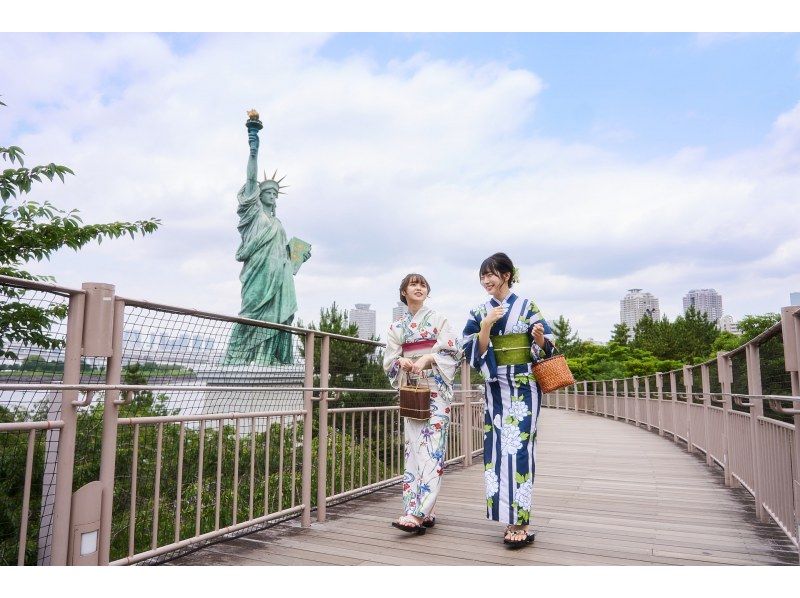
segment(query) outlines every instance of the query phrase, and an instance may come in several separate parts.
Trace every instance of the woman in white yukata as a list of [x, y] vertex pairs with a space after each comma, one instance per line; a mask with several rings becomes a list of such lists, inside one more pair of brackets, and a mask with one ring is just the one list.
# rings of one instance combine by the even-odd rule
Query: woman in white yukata
[[487, 518], [507, 524], [503, 543], [516, 547], [531, 543], [535, 535], [527, 531], [531, 516], [533, 483], [535, 472], [537, 423], [541, 402], [541, 393], [531, 373], [531, 361], [554, 354], [553, 333], [533, 300], [517, 296], [510, 290], [517, 277], [512, 261], [505, 253], [497, 253], [484, 260], [479, 269], [480, 282], [491, 297], [488, 301], [471, 310], [462, 341], [465, 357], [473, 368], [480, 371], [485, 381], [484, 456], [484, 477], [487, 506]]
[[435, 505], [441, 486], [448, 430], [451, 418], [452, 388], [454, 376], [461, 357], [457, 337], [445, 317], [424, 305], [430, 291], [428, 281], [421, 274], [408, 274], [400, 284], [400, 300], [408, 306], [408, 313], [402, 318], [392, 323], [389, 329], [383, 366], [393, 387], [397, 389], [407, 376], [409, 382], [428, 386], [431, 391], [431, 414], [428, 420], [404, 418], [404, 473], [402, 489], [404, 512], [392, 525], [404, 531], [421, 534], [435, 524]]

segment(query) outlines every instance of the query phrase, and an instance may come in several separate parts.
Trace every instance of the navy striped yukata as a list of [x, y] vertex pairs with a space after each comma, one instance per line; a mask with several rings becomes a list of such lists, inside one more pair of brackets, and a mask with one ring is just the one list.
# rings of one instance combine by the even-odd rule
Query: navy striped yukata
[[[498, 366], [491, 340], [484, 354], [478, 355], [478, 337], [481, 322], [489, 310], [502, 305], [507, 307], [506, 314], [491, 327], [490, 335], [527, 333], [533, 359], [552, 355], [554, 349], [552, 328], [542, 317], [534, 301], [510, 293], [502, 303], [494, 298], [470, 311], [470, 317], [464, 329], [462, 343], [465, 357], [473, 368], [480, 372], [485, 381], [484, 442], [484, 476], [487, 506], [487, 518], [507, 524], [523, 525], [529, 523], [531, 518], [533, 481], [535, 473], [537, 422], [541, 404], [541, 393], [531, 373], [531, 363]], [[537, 323], [543, 324], [546, 342], [543, 352], [532, 339], [532, 328]]]

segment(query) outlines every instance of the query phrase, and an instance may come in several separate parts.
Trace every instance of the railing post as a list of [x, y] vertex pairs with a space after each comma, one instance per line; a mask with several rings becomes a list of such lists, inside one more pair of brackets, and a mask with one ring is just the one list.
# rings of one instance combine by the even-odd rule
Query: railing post
[[800, 309], [796, 306], [786, 307], [781, 309], [781, 328], [784, 351], [784, 359], [785, 369], [790, 376], [791, 382], [791, 392], [793, 396], [800, 396]]
[[[119, 396], [119, 391], [106, 391], [104, 404], [100, 470], [99, 479], [102, 486], [100, 533], [99, 538], [99, 565], [108, 565], [110, 557], [113, 501], [115, 474], [119, 406], [116, 402]], [[116, 298], [113, 302], [113, 316], [111, 332], [112, 338], [112, 353], [107, 360], [106, 384], [121, 384], [124, 314], [124, 301]], [[111, 286], [112, 299], [115, 287]]]
[[612, 379], [612, 396], [613, 416], [614, 420], [618, 422], [617, 405], [617, 393], [618, 395], [617, 379]]
[[693, 397], [692, 393], [693, 379], [691, 368], [690, 366], [684, 365], [682, 369], [683, 371], [683, 381], [686, 397], [686, 428], [687, 448], [689, 453], [694, 453], [692, 426], [691, 422], [692, 418], [692, 411]]
[[[781, 308], [782, 336], [784, 347], [784, 360], [786, 372], [790, 373], [792, 396], [800, 396], [800, 310], [795, 306]], [[800, 414], [794, 414], [794, 462], [798, 465], [793, 471], [793, 478], [792, 482], [794, 502], [794, 521], [796, 538], [800, 539]]]
[[633, 392], [634, 404], [634, 422], [637, 428], [639, 425], [639, 376], [633, 376], [632, 379]]
[[584, 413], [588, 413], [588, 383], [587, 381], [583, 381], [583, 407]]
[[710, 434], [709, 429], [711, 413], [710, 369], [706, 363], [701, 366], [701, 381], [703, 397], [704, 425], [704, 439], [706, 454], [706, 462], [709, 466], [713, 465], [713, 458], [710, 446]]
[[603, 416], [607, 418], [609, 416], [608, 403], [607, 388], [605, 379], [602, 382], [603, 406], [604, 407], [603, 412]]
[[678, 412], [678, 403], [677, 380], [675, 371], [669, 371], [670, 383], [671, 397], [672, 403], [673, 439], [675, 443], [679, 442], [679, 436], [677, 416]]
[[659, 435], [663, 437], [664, 435], [664, 422], [662, 405], [663, 397], [663, 373], [659, 372], [655, 374], [657, 398], [657, 420]]
[[646, 426], [647, 430], [650, 431], [652, 430], [650, 413], [651, 405], [651, 396], [650, 381], [649, 376], [645, 376], [645, 404]]
[[[470, 367], [465, 359], [461, 365], [461, 383], [463, 394], [462, 422], [461, 439], [461, 445], [464, 456], [464, 466], [468, 467], [472, 465], [472, 445], [471, 441], [472, 435], [472, 415], [470, 391]], [[543, 395], [542, 400], [545, 400]]]
[[301, 527], [309, 527], [311, 523], [311, 491], [313, 420], [313, 390], [307, 390], [313, 386], [314, 364], [314, 332], [307, 332], [305, 340], [305, 367], [304, 386], [308, 389], [304, 391], [304, 407], [305, 413], [303, 421], [303, 458], [301, 480], [301, 494], [304, 507], [302, 512]]
[[622, 414], [624, 419], [627, 424], [630, 420], [628, 414], [628, 400], [627, 402], [629, 392], [628, 385], [628, 377], [623, 380], [623, 385]]
[[732, 407], [732, 399], [731, 395], [732, 381], [732, 364], [730, 358], [727, 357], [723, 351], [717, 353], [718, 374], [723, 396], [723, 468], [725, 485], [731, 487], [736, 485], [735, 480], [731, 474], [730, 459], [730, 424], [729, 420]]
[[[326, 518], [327, 482], [328, 423], [328, 391], [322, 389], [320, 393], [318, 423], [319, 440], [318, 444], [317, 485], [317, 522], [324, 522]], [[321, 344], [320, 371], [319, 386], [326, 389], [329, 385], [330, 339], [329, 335], [323, 335]]]
[[[53, 512], [51, 555], [50, 565], [66, 565], [70, 538], [70, 518], [77, 425], [77, 412], [72, 403], [77, 399], [78, 391], [66, 390], [61, 393], [61, 418], [64, 423], [59, 435], [57, 455], [57, 463]], [[68, 310], [63, 384], [78, 384], [80, 380], [82, 342], [85, 306], [85, 293], [70, 295]]]
[[[759, 418], [763, 416], [763, 400], [750, 399], [749, 413], [750, 417], [751, 443], [751, 458], [753, 466], [754, 480], [754, 495], [757, 517], [759, 521], [766, 522], [768, 518], [763, 505], [763, 492], [764, 486], [763, 465], [761, 455], [761, 443]], [[760, 349], [758, 345], [750, 343], [745, 346], [748, 389], [748, 395], [758, 396], [763, 395], [760, 362]]]

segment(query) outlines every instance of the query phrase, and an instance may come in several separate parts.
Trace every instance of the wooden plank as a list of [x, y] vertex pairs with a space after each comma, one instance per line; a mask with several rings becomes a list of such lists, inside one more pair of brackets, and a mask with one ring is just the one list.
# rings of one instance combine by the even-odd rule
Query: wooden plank
[[654, 433], [600, 417], [546, 409], [541, 417], [536, 481], [534, 487], [533, 528], [538, 532], [535, 544], [516, 551], [502, 545], [503, 524], [486, 519], [481, 464], [468, 469], [457, 467], [447, 469], [437, 508], [437, 525], [422, 536], [408, 535], [389, 526], [402, 510], [399, 485], [328, 507], [328, 521], [303, 530], [295, 519], [238, 539], [213, 545], [172, 562], [180, 564], [240, 564], [477, 565], [544, 565], [565, 564], [588, 565], [688, 565], [796, 564], [797, 551], [775, 524], [763, 524], [756, 521], [752, 499], [744, 490], [725, 488], [720, 472]]

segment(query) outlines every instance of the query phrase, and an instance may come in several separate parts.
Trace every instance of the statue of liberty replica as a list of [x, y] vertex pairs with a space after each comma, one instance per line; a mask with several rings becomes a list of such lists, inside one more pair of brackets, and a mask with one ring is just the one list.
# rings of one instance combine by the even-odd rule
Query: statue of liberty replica
[[[289, 242], [282, 224], [276, 216], [276, 203], [283, 187], [273, 174], [272, 179], [257, 180], [257, 159], [259, 147], [259, 132], [263, 127], [256, 110], [249, 110], [247, 125], [249, 148], [246, 182], [237, 194], [239, 223], [238, 230], [242, 238], [235, 257], [243, 264], [239, 278], [241, 283], [241, 317], [286, 325], [292, 324], [297, 305], [293, 276], [310, 256], [310, 245], [294, 237]], [[224, 361], [225, 365], [252, 365], [264, 366], [293, 363], [292, 336], [289, 332], [235, 323]]]

